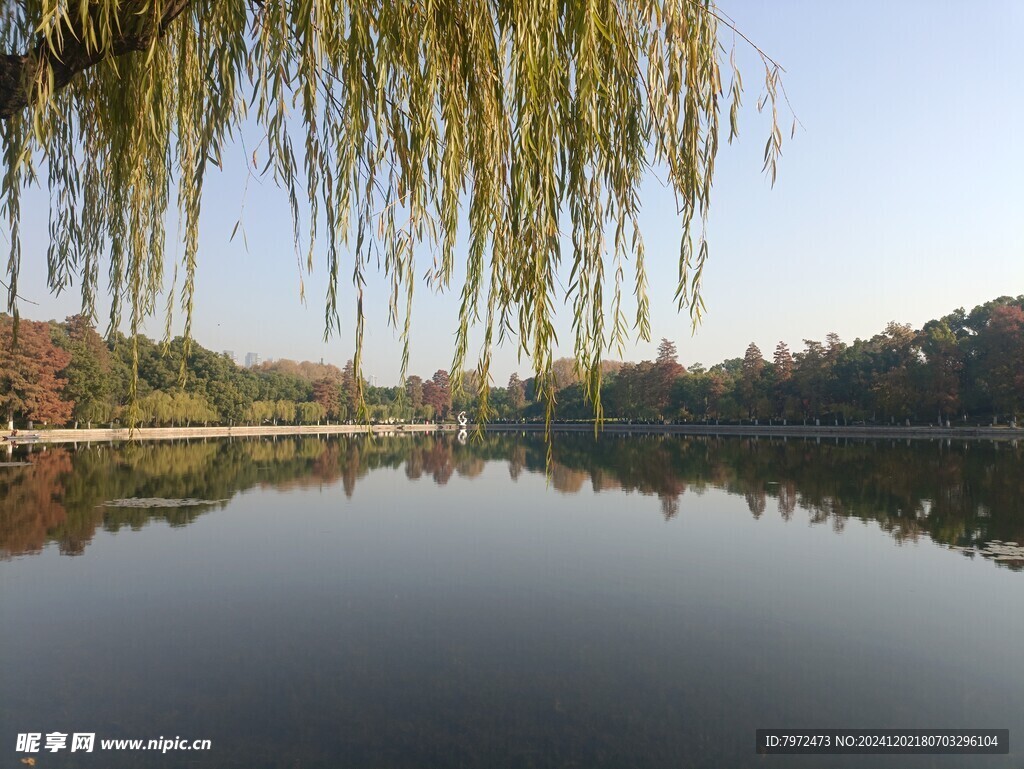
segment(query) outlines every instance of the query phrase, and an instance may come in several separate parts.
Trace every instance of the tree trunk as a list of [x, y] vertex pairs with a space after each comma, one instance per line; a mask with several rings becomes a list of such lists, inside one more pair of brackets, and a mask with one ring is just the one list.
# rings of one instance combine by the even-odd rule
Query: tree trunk
[[[54, 94], [68, 85], [75, 76], [112, 56], [121, 56], [130, 52], [148, 50], [154, 39], [163, 36], [171, 22], [191, 4], [194, 0], [164, 0], [159, 11], [154, 12], [149, 0], [129, 0], [121, 3], [118, 16], [112, 23], [116, 31], [109, 41], [109, 47], [101, 50], [87, 46], [76, 8], [52, 35], [55, 44], [53, 48], [40, 37], [33, 49], [23, 54], [0, 54], [0, 119], [8, 119], [24, 110], [34, 97], [39, 83], [47, 81], [47, 67], [51, 73]], [[96, 29], [100, 23], [99, 19], [89, 19], [89, 27]], [[90, 12], [100, 13], [98, 7], [89, 4]]]

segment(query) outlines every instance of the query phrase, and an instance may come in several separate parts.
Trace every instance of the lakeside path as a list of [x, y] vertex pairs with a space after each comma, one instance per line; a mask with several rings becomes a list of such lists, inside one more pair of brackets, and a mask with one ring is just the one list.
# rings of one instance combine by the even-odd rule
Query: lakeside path
[[[920, 426], [912, 427], [767, 425], [639, 424], [606, 423], [602, 429], [603, 433], [620, 435], [664, 434], [706, 436], [734, 436], [914, 439], [948, 439], [1015, 440], [1024, 438], [1024, 429], [1004, 427], [955, 427], [947, 428]], [[357, 434], [398, 435], [410, 433], [458, 432], [458, 424], [438, 424], [372, 425], [302, 425], [210, 427], [138, 428], [131, 432], [127, 428], [63, 429], [31, 431], [21, 431], [21, 435], [38, 435], [39, 439], [31, 444], [56, 443], [74, 443], [169, 440], [206, 438]], [[544, 433], [544, 424], [510, 424], [488, 424], [485, 429], [490, 432]], [[552, 424], [552, 431], [558, 433], [588, 433], [593, 431], [593, 424]], [[8, 436], [8, 431], [0, 431], [0, 438]]]

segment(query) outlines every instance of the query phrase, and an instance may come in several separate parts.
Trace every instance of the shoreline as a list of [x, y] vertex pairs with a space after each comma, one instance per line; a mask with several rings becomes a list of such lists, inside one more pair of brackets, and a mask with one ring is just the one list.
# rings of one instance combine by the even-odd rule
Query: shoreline
[[[665, 435], [834, 438], [933, 439], [1015, 440], [1024, 438], [1024, 429], [1004, 427], [852, 426], [657, 424], [637, 424], [607, 423], [601, 429], [601, 433], [621, 435]], [[372, 425], [305, 425], [136, 428], [133, 432], [126, 428], [57, 429], [53, 430], [23, 431], [23, 435], [39, 435], [38, 440], [28, 441], [16, 445], [33, 445], [67, 443], [150, 441], [201, 438], [350, 435], [372, 433], [376, 435], [397, 435], [409, 433], [458, 432], [459, 426], [453, 423], [436, 424]], [[544, 433], [544, 425], [539, 423], [496, 423], [485, 425], [485, 431], [499, 433]], [[593, 433], [593, 424], [579, 423], [555, 423], [551, 427], [553, 433]], [[11, 434], [6, 431], [0, 431], [0, 439]], [[475, 427], [471, 425], [467, 428], [471, 433]]]
[[[758, 437], [763, 436], [802, 437], [849, 437], [899, 439], [963, 438], [988, 440], [999, 439], [1013, 440], [1024, 439], [1024, 429], [1004, 427], [942, 427], [916, 426], [905, 427], [867, 426], [740, 425], [686, 424], [629, 424], [615, 423], [603, 425], [602, 432], [616, 434], [666, 434], [708, 436], [743, 436]], [[544, 432], [544, 424], [495, 424], [486, 426], [487, 431], [511, 431]], [[593, 432], [593, 424], [552, 424], [553, 432]]]

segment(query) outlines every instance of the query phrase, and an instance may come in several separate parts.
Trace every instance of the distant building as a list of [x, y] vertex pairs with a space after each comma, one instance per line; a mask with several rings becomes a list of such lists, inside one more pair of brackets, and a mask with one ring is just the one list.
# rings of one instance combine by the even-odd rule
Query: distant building
[[230, 350], [224, 350], [223, 355], [227, 357], [234, 363], [237, 365], [237, 359], [234, 351]]
[[245, 357], [245, 367], [250, 368], [256, 366], [260, 364], [260, 357], [258, 353], [252, 352], [248, 352]]

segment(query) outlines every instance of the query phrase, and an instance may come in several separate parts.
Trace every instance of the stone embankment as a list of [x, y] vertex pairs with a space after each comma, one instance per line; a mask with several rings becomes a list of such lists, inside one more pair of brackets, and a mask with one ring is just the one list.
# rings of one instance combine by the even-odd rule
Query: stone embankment
[[[851, 426], [656, 424], [605, 423], [602, 429], [607, 434], [664, 434], [722, 436], [807, 437], [909, 439], [956, 438], [961, 439], [1014, 440], [1024, 438], [1024, 429], [1001, 427]], [[305, 425], [136, 428], [133, 432], [126, 428], [62, 429], [30, 431], [21, 430], [20, 437], [39, 436], [37, 443], [72, 443], [168, 440], [205, 438], [356, 434], [392, 434], [434, 432], [458, 432], [458, 424], [443, 423], [439, 424], [369, 425]], [[544, 433], [544, 425], [535, 423], [500, 423], [487, 425], [487, 431]], [[585, 433], [593, 431], [593, 424], [579, 423], [556, 423], [551, 426], [554, 432]], [[8, 436], [8, 432], [0, 430], [0, 438]]]
[[[1019, 439], [1024, 438], [1024, 428], [968, 426], [955, 427], [905, 426], [837, 426], [771, 425], [659, 424], [631, 423], [605, 423], [602, 429], [605, 433], [624, 434], [677, 434], [681, 435], [826, 437], [903, 439], [908, 438], [942, 438]], [[544, 424], [494, 424], [487, 427], [489, 431], [544, 431]], [[553, 430], [561, 432], [593, 432], [593, 424], [557, 423], [552, 425]]]

